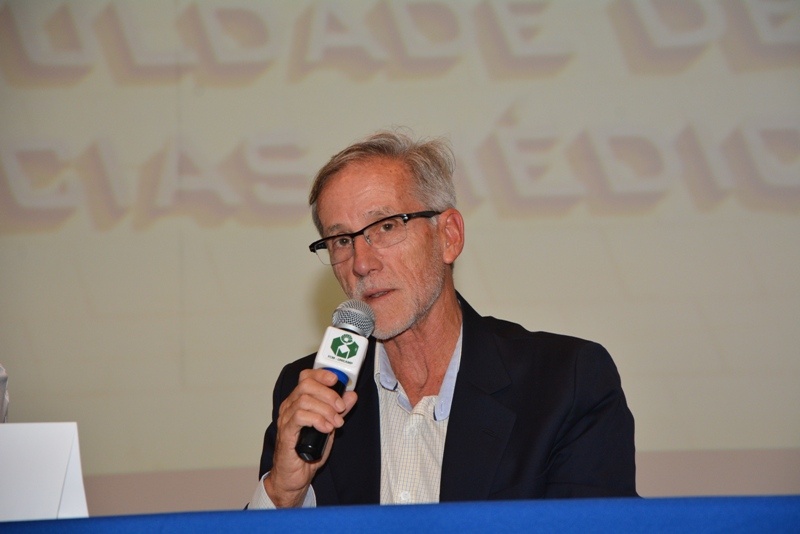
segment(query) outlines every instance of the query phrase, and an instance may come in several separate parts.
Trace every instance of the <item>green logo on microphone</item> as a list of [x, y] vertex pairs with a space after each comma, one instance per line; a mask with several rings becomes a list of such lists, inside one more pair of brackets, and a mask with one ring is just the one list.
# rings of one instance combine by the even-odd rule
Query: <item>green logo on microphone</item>
[[351, 358], [357, 354], [359, 347], [358, 345], [350, 334], [343, 334], [343, 335], [333, 340], [330, 348], [335, 356], [345, 359]]

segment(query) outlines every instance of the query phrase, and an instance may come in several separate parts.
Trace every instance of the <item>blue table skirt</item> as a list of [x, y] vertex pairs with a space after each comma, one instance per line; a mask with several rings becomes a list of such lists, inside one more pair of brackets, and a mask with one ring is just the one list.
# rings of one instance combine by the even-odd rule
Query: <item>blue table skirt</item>
[[715, 497], [624, 499], [608, 499], [459, 503], [395, 506], [348, 506], [298, 510], [194, 512], [0, 523], [0, 533], [31, 532], [204, 532], [234, 531], [282, 533], [314, 532], [321, 534], [372, 532], [404, 534], [442, 532], [562, 532], [719, 532], [800, 533], [800, 496], [775, 496], [771, 497]]

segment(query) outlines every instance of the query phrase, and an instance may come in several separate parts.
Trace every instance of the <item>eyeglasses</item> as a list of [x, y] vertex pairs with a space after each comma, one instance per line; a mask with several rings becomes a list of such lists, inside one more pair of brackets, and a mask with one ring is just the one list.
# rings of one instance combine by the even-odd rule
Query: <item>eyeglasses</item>
[[354, 239], [362, 234], [366, 242], [374, 248], [386, 248], [402, 242], [407, 236], [407, 230], [406, 225], [408, 221], [417, 218], [431, 218], [442, 213], [438, 211], [421, 211], [407, 214], [398, 214], [383, 218], [368, 225], [357, 232], [340, 234], [324, 238], [314, 242], [309, 247], [310, 251], [316, 254], [323, 264], [334, 265], [350, 259], [354, 253]]

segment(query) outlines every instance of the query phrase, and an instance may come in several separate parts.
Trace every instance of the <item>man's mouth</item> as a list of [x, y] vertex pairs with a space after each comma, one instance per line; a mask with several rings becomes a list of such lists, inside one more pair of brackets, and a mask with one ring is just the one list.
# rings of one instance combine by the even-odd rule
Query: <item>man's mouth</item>
[[376, 300], [388, 294], [391, 290], [380, 290], [378, 291], [374, 291], [364, 292], [363, 295], [364, 300], [367, 302]]

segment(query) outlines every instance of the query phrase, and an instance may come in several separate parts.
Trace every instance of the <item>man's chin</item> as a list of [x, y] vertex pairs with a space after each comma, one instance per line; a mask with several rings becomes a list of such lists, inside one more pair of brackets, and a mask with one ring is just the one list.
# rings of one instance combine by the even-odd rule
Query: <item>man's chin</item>
[[371, 335], [377, 340], [383, 342], [387, 341], [391, 339], [397, 335], [397, 334], [391, 331], [387, 331], [381, 330], [376, 328]]
[[388, 328], [381, 327], [380, 325], [376, 325], [372, 335], [374, 338], [382, 342], [389, 341], [394, 338], [401, 334], [408, 329], [410, 325], [395, 326], [394, 328], [386, 327]]

